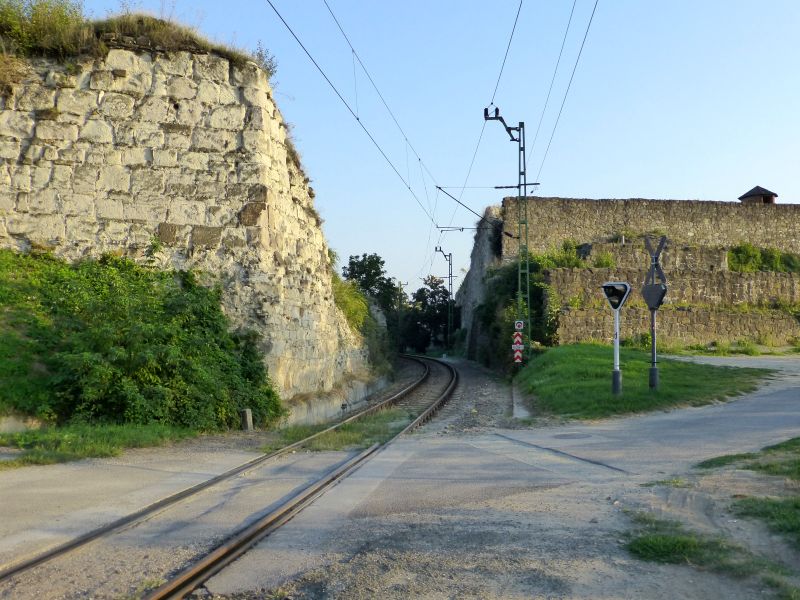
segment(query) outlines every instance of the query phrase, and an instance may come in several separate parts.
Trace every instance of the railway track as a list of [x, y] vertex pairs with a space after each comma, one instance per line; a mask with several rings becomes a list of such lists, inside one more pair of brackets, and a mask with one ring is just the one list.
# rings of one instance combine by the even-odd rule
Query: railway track
[[[142, 509], [24, 561], [11, 565], [0, 572], [0, 584], [27, 571], [68, 555], [87, 544], [135, 526], [167, 508], [233, 478], [263, 465], [273, 459], [301, 448], [314, 439], [370, 414], [391, 406], [400, 407], [417, 416], [397, 435], [402, 435], [429, 420], [447, 399], [457, 383], [457, 374], [453, 368], [445, 363], [416, 357], [404, 357], [424, 365], [422, 375], [410, 384], [391, 396], [351, 415], [332, 426], [309, 437], [243, 464], [215, 477], [160, 500]], [[150, 598], [180, 597], [190, 585], [193, 590], [199, 582], [217, 572], [310, 503], [332, 485], [352, 472], [382, 447], [376, 444], [339, 464], [283, 501], [266, 515], [238, 531], [204, 558], [151, 594]], [[445, 369], [448, 374], [446, 385], [429, 379], [440, 379], [442, 375], [431, 378], [431, 371]], [[438, 365], [431, 369], [432, 362]]]

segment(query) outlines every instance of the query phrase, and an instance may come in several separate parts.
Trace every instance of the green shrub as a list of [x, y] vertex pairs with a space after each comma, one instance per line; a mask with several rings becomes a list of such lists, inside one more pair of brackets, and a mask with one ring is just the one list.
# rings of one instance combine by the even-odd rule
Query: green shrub
[[[241, 408], [251, 408], [258, 424], [269, 424], [282, 414], [279, 398], [271, 385], [257, 347], [257, 336], [251, 332], [232, 333], [220, 306], [221, 291], [200, 286], [191, 273], [157, 271], [135, 265], [131, 260], [106, 256], [99, 260], [85, 260], [72, 265], [48, 256], [17, 255], [9, 251], [0, 251], [0, 303], [6, 314], [3, 330], [17, 345], [22, 359], [16, 362], [11, 377], [0, 382], [0, 395], [10, 408], [57, 422], [155, 423], [206, 430], [237, 426]], [[13, 391], [21, 379], [32, 379], [36, 384], [33, 395], [21, 396]], [[13, 352], [13, 342], [0, 347], [5, 355]]]
[[609, 251], [603, 251], [598, 254], [595, 258], [593, 264], [594, 268], [612, 268], [616, 266], [613, 254]]
[[761, 255], [759, 249], [749, 243], [744, 243], [732, 248], [728, 252], [728, 266], [731, 271], [744, 272], [755, 272], [759, 270], [761, 265]]
[[378, 325], [370, 312], [368, 299], [355, 280], [344, 280], [332, 269], [331, 278], [335, 303], [344, 315], [351, 329], [363, 336], [367, 348], [370, 363], [374, 371], [379, 374], [385, 374], [391, 371], [390, 358], [392, 354], [392, 345], [385, 328]]
[[369, 307], [367, 299], [360, 289], [355, 281], [347, 280], [343, 280], [336, 272], [332, 272], [331, 277], [335, 304], [343, 313], [349, 325], [353, 331], [360, 331], [369, 315]]
[[789, 272], [796, 273], [800, 272], [800, 256], [789, 253], [784, 253], [774, 248], [759, 249], [751, 244], [745, 242], [728, 250], [728, 267], [730, 271], [749, 273], [760, 271], [777, 272]]

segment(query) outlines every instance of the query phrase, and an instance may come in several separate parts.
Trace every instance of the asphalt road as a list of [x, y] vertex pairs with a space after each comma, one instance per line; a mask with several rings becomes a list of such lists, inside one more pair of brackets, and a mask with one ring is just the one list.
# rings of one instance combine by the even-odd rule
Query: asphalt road
[[[761, 591], [709, 573], [698, 576], [679, 567], [636, 562], [622, 549], [619, 537], [629, 524], [623, 509], [635, 505], [643, 484], [684, 472], [700, 460], [722, 454], [754, 450], [800, 434], [800, 360], [793, 358], [702, 358], [712, 363], [781, 369], [779, 375], [760, 391], [725, 403], [632, 417], [532, 429], [484, 427], [452, 432], [440, 422], [389, 447], [239, 561], [207, 583], [209, 593], [224, 595], [250, 593], [262, 598], [278, 592], [292, 598], [449, 597], [500, 598], [759, 598]], [[482, 375], [472, 372], [462, 391], [462, 404], [450, 412], [475, 413], [468, 390]], [[497, 403], [508, 403], [509, 391], [496, 382], [493, 389]]]

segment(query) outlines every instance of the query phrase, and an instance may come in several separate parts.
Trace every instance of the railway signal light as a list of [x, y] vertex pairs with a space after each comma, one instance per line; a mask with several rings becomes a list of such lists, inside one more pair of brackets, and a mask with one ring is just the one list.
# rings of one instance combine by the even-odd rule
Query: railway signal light
[[625, 303], [631, 291], [631, 286], [626, 282], [606, 282], [601, 286], [610, 306], [614, 312], [614, 367], [612, 373], [612, 393], [619, 396], [622, 387], [619, 354], [619, 316], [621, 308]]
[[631, 287], [627, 282], [607, 282], [602, 285], [603, 291], [612, 309], [618, 311], [625, 303], [630, 293]]

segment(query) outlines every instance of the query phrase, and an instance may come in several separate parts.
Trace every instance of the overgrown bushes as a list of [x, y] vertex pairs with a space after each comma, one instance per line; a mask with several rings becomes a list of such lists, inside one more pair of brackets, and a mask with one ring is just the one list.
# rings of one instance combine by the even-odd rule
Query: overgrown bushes
[[749, 243], [745, 242], [728, 250], [728, 267], [730, 271], [749, 273], [760, 271], [783, 272], [800, 273], [800, 256], [789, 253], [784, 253], [774, 248], [758, 248]]
[[0, 349], [0, 406], [39, 416], [49, 422], [160, 423], [210, 431], [238, 424], [240, 408], [251, 408], [258, 424], [269, 424], [282, 414], [279, 398], [271, 385], [256, 344], [256, 335], [250, 332], [230, 333], [229, 324], [220, 307], [220, 290], [200, 286], [191, 273], [157, 271], [138, 266], [126, 259], [106, 256], [99, 260], [85, 260], [72, 265], [49, 256], [19, 255], [3, 249], [0, 253], [0, 305], [2, 309]]
[[[489, 366], [507, 366], [513, 328], [517, 313], [518, 266], [516, 261], [488, 271], [486, 284], [487, 294], [485, 301], [476, 310], [483, 336], [488, 340], [488, 344], [483, 344], [478, 348], [479, 355], [475, 358]], [[565, 241], [560, 249], [555, 249], [546, 253], [530, 255], [530, 283], [531, 323], [525, 325], [531, 340], [544, 344], [552, 344], [555, 340], [556, 323], [553, 312], [554, 307], [545, 303], [549, 290], [544, 278], [544, 272], [551, 269], [585, 267], [586, 263], [578, 255], [577, 244], [571, 241]]]

